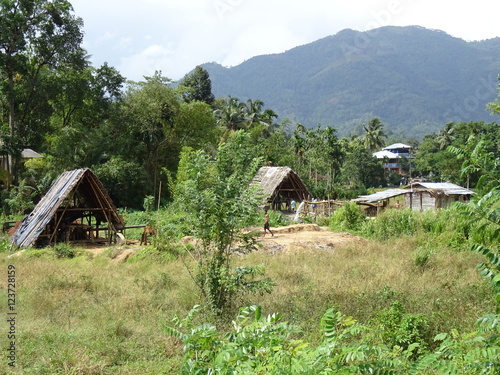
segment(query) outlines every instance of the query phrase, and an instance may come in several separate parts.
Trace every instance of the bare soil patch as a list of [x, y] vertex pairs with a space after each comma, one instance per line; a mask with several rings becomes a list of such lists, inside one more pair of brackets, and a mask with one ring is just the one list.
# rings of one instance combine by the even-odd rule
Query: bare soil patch
[[273, 253], [285, 251], [291, 251], [307, 249], [317, 249], [329, 251], [333, 251], [337, 246], [355, 242], [363, 242], [367, 240], [346, 232], [331, 232], [328, 228], [319, 226], [314, 224], [298, 224], [284, 227], [271, 228], [274, 235], [266, 234], [266, 236], [261, 236], [261, 240], [264, 250]]
[[[271, 228], [274, 236], [267, 234], [264, 237], [262, 228], [254, 227], [247, 230], [259, 231], [261, 235], [258, 240], [262, 246], [261, 249], [272, 254], [309, 249], [315, 249], [325, 251], [334, 251], [338, 246], [356, 242], [361, 243], [367, 240], [346, 232], [332, 232], [328, 228], [319, 226], [315, 224], [297, 224], [290, 226]], [[135, 240], [128, 240], [123, 245], [119, 246], [113, 245], [114, 251], [110, 256], [113, 262], [124, 262], [131, 256], [144, 246]], [[94, 256], [99, 256], [110, 249], [109, 245], [85, 243], [82, 247]], [[182, 242], [196, 244], [194, 238], [186, 237]], [[15, 256], [20, 255], [24, 252], [20, 251]]]

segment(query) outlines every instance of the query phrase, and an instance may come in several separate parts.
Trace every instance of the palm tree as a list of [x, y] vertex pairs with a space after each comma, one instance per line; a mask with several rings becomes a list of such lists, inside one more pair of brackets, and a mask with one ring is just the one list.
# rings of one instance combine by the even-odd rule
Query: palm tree
[[450, 122], [445, 125], [445, 127], [440, 133], [437, 138], [437, 140], [440, 146], [441, 151], [442, 150], [446, 149], [449, 145], [451, 145], [453, 141], [455, 138], [453, 134], [455, 130], [455, 124], [454, 122]]
[[368, 126], [363, 126], [365, 133], [362, 138], [364, 145], [365, 149], [373, 152], [382, 148], [385, 142], [384, 141], [387, 136], [383, 131], [384, 125], [378, 118], [374, 118], [368, 122]]
[[274, 121], [278, 116], [273, 110], [269, 109], [262, 111], [263, 105], [264, 107], [264, 102], [258, 99], [256, 100], [248, 99], [246, 106], [246, 114], [248, 122], [247, 129], [253, 128], [258, 125], [262, 125], [264, 128], [268, 128], [272, 125]]
[[245, 103], [240, 102], [238, 98], [235, 98], [230, 96], [223, 107], [223, 108], [215, 110], [216, 121], [218, 125], [226, 129], [226, 133], [240, 129], [243, 127], [246, 118], [247, 108]]

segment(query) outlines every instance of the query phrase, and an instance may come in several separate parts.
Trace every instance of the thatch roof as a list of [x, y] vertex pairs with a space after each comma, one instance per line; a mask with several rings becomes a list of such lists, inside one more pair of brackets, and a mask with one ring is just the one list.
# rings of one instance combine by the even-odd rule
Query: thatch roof
[[97, 223], [108, 223], [108, 230], [115, 231], [123, 227], [123, 222], [103, 185], [90, 169], [86, 168], [63, 172], [47, 193], [36, 206], [32, 212], [23, 219], [11, 239], [14, 244], [21, 247], [35, 246], [42, 235], [47, 243], [57, 242], [57, 234], [67, 225], [78, 219], [85, 218], [91, 218]]
[[253, 185], [258, 185], [267, 200], [278, 194], [285, 198], [292, 199], [299, 201], [307, 200], [311, 196], [307, 188], [298, 175], [288, 167], [265, 166], [260, 168], [252, 182]]

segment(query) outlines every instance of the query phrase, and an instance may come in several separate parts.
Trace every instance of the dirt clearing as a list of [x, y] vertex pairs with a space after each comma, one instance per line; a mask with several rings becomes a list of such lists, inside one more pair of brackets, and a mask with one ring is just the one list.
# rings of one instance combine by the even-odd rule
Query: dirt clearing
[[266, 236], [261, 236], [260, 239], [264, 250], [273, 253], [298, 250], [308, 248], [327, 250], [334, 250], [336, 246], [354, 242], [364, 242], [364, 239], [346, 232], [332, 232], [327, 228], [312, 224], [298, 224], [284, 227], [270, 228], [275, 235], [266, 234]]

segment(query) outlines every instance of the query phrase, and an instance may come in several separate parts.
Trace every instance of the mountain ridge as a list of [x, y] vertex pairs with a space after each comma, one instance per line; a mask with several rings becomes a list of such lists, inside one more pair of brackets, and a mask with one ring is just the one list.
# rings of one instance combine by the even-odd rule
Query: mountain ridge
[[233, 96], [243, 101], [249, 98], [261, 100], [283, 118], [289, 118], [308, 127], [314, 127], [318, 124], [334, 126], [344, 136], [361, 132], [363, 124], [373, 117], [379, 117], [392, 132], [408, 137], [421, 137], [442, 128], [448, 121], [492, 121], [496, 120], [486, 111], [486, 104], [497, 98], [498, 74], [500, 66], [500, 38], [468, 42], [438, 30], [432, 30], [417, 26], [396, 27], [387, 26], [375, 30], [364, 32], [347, 29], [304, 45], [298, 46], [281, 53], [255, 56], [236, 66], [227, 68], [215, 63], [202, 64], [211, 77], [213, 93], [217, 96]]

